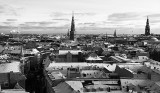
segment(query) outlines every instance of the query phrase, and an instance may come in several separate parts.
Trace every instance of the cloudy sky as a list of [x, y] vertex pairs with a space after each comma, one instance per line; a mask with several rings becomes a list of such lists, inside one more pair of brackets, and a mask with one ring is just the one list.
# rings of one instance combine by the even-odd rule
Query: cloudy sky
[[76, 33], [80, 34], [85, 33], [94, 33], [99, 34], [104, 33], [113, 34], [113, 33], [116, 28], [117, 33], [120, 34], [140, 34], [144, 33], [144, 30], [147, 16], [149, 16], [150, 21], [151, 33], [160, 34], [160, 0], [0, 0], [0, 32], [7, 33], [8, 33], [12, 30], [16, 30], [19, 26], [21, 34], [22, 33], [67, 33], [68, 29], [70, 29], [71, 18], [72, 16], [72, 11], [74, 11], [76, 29]]

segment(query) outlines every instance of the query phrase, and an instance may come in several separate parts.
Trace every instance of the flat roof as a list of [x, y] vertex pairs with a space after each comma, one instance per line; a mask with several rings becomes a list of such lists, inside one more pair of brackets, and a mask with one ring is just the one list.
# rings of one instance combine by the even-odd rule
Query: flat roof
[[12, 71], [15, 72], [21, 72], [20, 69], [20, 64], [22, 63], [18, 62], [14, 62], [10, 63], [6, 63], [0, 64], [0, 73], [7, 73]]

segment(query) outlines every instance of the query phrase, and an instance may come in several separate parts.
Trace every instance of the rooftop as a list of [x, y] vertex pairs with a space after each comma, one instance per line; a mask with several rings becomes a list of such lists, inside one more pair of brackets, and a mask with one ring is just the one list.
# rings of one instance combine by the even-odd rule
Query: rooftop
[[78, 55], [79, 52], [83, 52], [80, 50], [59, 50], [59, 55], [64, 55], [68, 53], [69, 52], [74, 55]]
[[11, 71], [16, 72], [21, 72], [20, 69], [20, 64], [22, 63], [18, 62], [14, 62], [10, 63], [6, 63], [0, 64], [0, 73], [7, 73]]
[[6, 90], [2, 90], [0, 93], [30, 93], [28, 92], [27, 92], [23, 89], [4, 89]]

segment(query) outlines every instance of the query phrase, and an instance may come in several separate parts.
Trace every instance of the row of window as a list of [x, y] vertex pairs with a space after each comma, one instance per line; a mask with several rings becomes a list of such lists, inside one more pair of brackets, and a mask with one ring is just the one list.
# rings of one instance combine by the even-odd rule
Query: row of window
[[[94, 72], [94, 74], [98, 74], [100, 72]], [[93, 75], [90, 73], [91, 74], [87, 73], [86, 73], [86, 75]], [[85, 74], [84, 72], [83, 74]]]
[[1, 84], [5, 87], [9, 87], [9, 83], [7, 82], [5, 82]]

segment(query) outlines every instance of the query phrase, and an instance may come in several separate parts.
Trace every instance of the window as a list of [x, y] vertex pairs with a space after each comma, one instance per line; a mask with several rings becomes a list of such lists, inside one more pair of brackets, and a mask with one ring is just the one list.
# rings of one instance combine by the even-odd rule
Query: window
[[83, 77], [86, 77], [86, 74], [83, 74]]
[[9, 87], [9, 83], [8, 82], [4, 82], [4, 87]]

